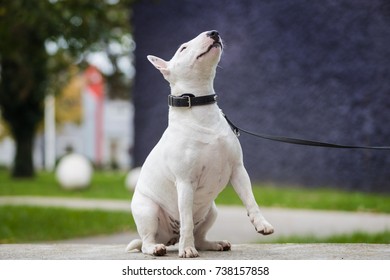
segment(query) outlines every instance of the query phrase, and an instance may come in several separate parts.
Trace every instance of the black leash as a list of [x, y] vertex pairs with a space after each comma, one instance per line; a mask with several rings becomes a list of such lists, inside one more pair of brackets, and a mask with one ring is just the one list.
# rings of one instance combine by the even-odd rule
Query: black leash
[[362, 149], [383, 150], [390, 150], [390, 146], [363, 146], [343, 145], [316, 141], [300, 139], [287, 137], [279, 136], [268, 135], [255, 133], [238, 127], [231, 122], [224, 113], [222, 113], [228, 123], [232, 129], [234, 133], [238, 136], [240, 136], [240, 132], [242, 132], [259, 138], [286, 143], [309, 146], [325, 147], [332, 148], [355, 149]]
[[[383, 150], [390, 150], [390, 146], [365, 146], [343, 145], [331, 143], [308, 140], [302, 139], [279, 136], [269, 135], [256, 133], [240, 128], [233, 124], [221, 110], [223, 115], [235, 134], [240, 137], [240, 132], [246, 133], [246, 134], [263, 139], [293, 144], [300, 145], [322, 147], [334, 148], [351, 149], [360, 149]], [[181, 107], [190, 108], [193, 106], [198, 106], [207, 105], [215, 103], [217, 99], [217, 95], [213, 94], [204, 96], [196, 96], [192, 94], [187, 93], [180, 96], [168, 95], [168, 105], [174, 107]]]

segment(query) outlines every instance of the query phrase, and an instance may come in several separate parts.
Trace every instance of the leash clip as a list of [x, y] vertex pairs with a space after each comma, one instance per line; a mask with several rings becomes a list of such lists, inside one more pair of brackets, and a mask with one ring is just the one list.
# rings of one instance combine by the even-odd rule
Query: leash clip
[[220, 111], [221, 113], [228, 123], [232, 130], [234, 134], [238, 137], [240, 136], [240, 132], [238, 127], [233, 124], [227, 117], [221, 109]]

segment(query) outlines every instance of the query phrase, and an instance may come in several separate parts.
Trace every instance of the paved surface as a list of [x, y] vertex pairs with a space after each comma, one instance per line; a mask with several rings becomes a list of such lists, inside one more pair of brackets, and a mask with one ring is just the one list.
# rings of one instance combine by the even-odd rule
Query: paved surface
[[[226, 239], [235, 244], [252, 243], [260, 241], [268, 242], [280, 236], [301, 235], [327, 236], [337, 234], [349, 233], [357, 231], [372, 232], [379, 232], [390, 229], [390, 215], [384, 214], [329, 211], [314, 211], [273, 208], [263, 208], [263, 214], [275, 226], [275, 234], [268, 236], [262, 236], [256, 233], [247, 216], [244, 207], [235, 207], [219, 206], [218, 218], [208, 235], [209, 239], [216, 240]], [[125, 253], [124, 249], [129, 241], [137, 237], [136, 233], [127, 232], [108, 236], [99, 236], [67, 240], [50, 244], [18, 244], [0, 245], [0, 259], [150, 259], [154, 258], [138, 253]], [[304, 244], [300, 245], [288, 244], [245, 244], [243, 245], [233, 245], [232, 252], [202, 252], [202, 258], [225, 259], [343, 259], [390, 259], [390, 245], [348, 244]], [[34, 197], [4, 197], [0, 198], [0, 205], [36, 205], [48, 207], [60, 207], [84, 209], [103, 209], [109, 211], [130, 211], [130, 201], [116, 200]], [[174, 248], [162, 259], [177, 258], [177, 253]]]
[[[246, 244], [242, 245], [233, 245], [232, 251], [220, 252], [200, 252], [200, 259], [210, 259], [225, 260], [229, 259], [244, 260], [304, 260], [308, 259], [315, 260], [339, 260], [343, 259], [356, 260], [390, 260], [390, 245], [360, 244], [259, 244]], [[67, 260], [65, 259], [80, 260], [86, 259], [91, 260], [147, 260], [160, 259], [164, 260], [175, 259], [179, 259], [177, 249], [174, 248], [169, 251], [166, 256], [160, 257], [149, 256], [138, 252], [134, 253], [125, 253], [123, 245], [113, 245], [69, 244], [51, 244], [41, 245], [23, 244], [17, 245], [0, 245], [0, 259], [25, 260], [34, 259]]]

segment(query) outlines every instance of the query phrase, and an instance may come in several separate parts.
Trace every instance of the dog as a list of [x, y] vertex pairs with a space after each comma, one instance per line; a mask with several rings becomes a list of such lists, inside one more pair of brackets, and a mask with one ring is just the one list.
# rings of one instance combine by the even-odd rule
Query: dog
[[127, 251], [140, 250], [146, 254], [161, 256], [166, 254], [166, 247], [178, 243], [178, 255], [182, 258], [192, 258], [200, 256], [198, 251], [210, 250], [215, 251], [231, 250], [231, 244], [227, 241], [208, 241], [205, 236], [217, 217], [217, 211], [214, 200], [230, 181], [246, 208], [249, 218], [257, 232], [265, 235], [273, 233], [273, 226], [263, 217], [252, 193], [250, 179], [244, 166], [242, 151], [239, 141], [224, 117], [216, 102], [211, 102], [198, 106], [193, 106], [190, 101], [191, 97], [215, 96], [213, 84], [217, 66], [220, 60], [223, 48], [223, 44], [218, 32], [213, 30], [204, 32], [188, 42], [182, 44], [169, 62], [152, 55], [146, 56], [154, 67], [158, 69], [170, 85], [172, 98], [183, 99], [188, 95], [188, 106], [184, 107], [170, 106], [168, 126], [157, 144], [150, 153], [142, 167], [132, 200], [131, 209], [141, 240], [137, 239], [130, 242], [126, 249]]

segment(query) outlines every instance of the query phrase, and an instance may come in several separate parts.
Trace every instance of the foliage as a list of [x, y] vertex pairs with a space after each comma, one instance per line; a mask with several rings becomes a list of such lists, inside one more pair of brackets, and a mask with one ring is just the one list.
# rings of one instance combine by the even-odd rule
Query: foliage
[[4, 119], [9, 125], [10, 131], [16, 143], [16, 152], [12, 175], [16, 177], [32, 177], [34, 173], [32, 158], [32, 152], [33, 138], [38, 125], [43, 115], [43, 100], [49, 88], [53, 89], [65, 84], [66, 80], [67, 67], [78, 60], [81, 65], [89, 51], [95, 51], [107, 49], [110, 42], [116, 41], [121, 42], [126, 34], [130, 33], [129, 22], [129, 12], [131, 0], [101, 0], [97, 1], [81, 0], [45, 0], [39, 1], [19, 0], [1, 1], [0, 9], [0, 110]]
[[120, 212], [108, 212], [97, 210], [81, 210], [54, 208], [47, 209], [47, 208], [20, 206], [0, 206], [0, 239], [0, 243], [18, 243], [57, 240], [94, 235], [115, 233], [122, 231], [135, 230], [135, 225], [130, 213]]
[[[8, 129], [6, 125], [7, 124], [3, 122], [0, 116], [0, 142], [4, 140], [8, 135], [9, 137], [9, 133]], [[1, 113], [0, 111], [0, 115], [1, 117]]]

